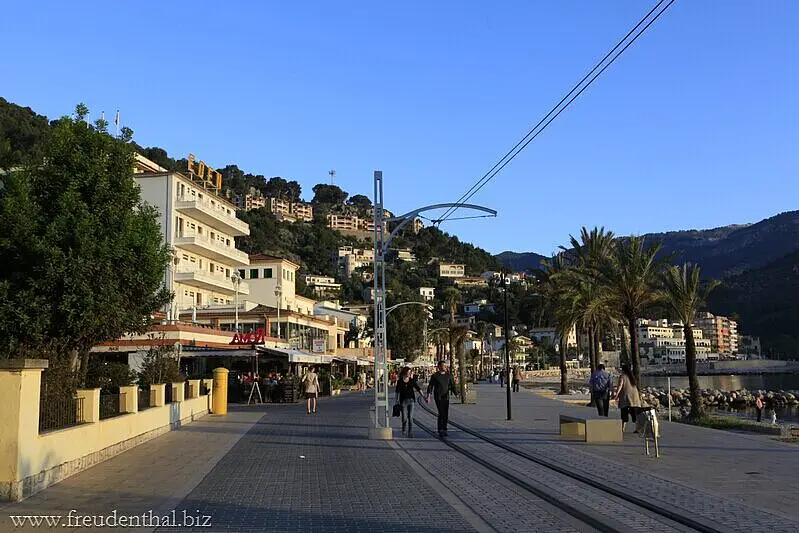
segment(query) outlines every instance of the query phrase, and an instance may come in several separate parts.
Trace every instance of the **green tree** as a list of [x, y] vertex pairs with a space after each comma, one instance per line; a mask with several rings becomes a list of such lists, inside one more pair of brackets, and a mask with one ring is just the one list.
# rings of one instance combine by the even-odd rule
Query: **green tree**
[[701, 418], [704, 414], [697, 375], [696, 348], [693, 332], [693, 322], [697, 312], [703, 305], [711, 291], [719, 284], [714, 280], [701, 286], [700, 267], [687, 263], [680, 267], [672, 265], [665, 269], [662, 279], [662, 295], [676, 317], [682, 322], [686, 353], [686, 368], [689, 380], [689, 390], [691, 405], [689, 417], [695, 419]]
[[372, 207], [372, 202], [366, 195], [356, 194], [351, 197], [347, 200], [347, 204], [355, 207], [363, 211], [367, 210]]
[[[138, 377], [139, 387], [146, 388], [152, 384], [173, 383], [181, 380], [179, 365], [179, 358], [175, 353], [173, 347], [165, 345], [152, 345], [144, 357]], [[155, 336], [151, 335], [152, 340]]]
[[156, 209], [143, 202], [133, 176], [134, 153], [130, 145], [101, 132], [84, 121], [85, 107], [77, 109], [77, 118], [64, 117], [54, 124], [43, 143], [41, 158], [19, 171], [1, 175], [0, 198], [0, 357], [68, 357], [74, 370], [81, 355], [81, 374], [87, 374], [89, 348], [103, 341], [116, 339], [126, 333], [141, 333], [148, 329], [151, 314], [170, 301], [171, 296], [163, 287], [164, 274], [170, 259], [169, 251], [163, 242]]
[[559, 364], [561, 377], [560, 394], [568, 394], [568, 369], [566, 363], [568, 335], [578, 319], [578, 313], [574, 306], [574, 301], [571, 294], [569, 279], [571, 275], [564, 255], [561, 253], [544, 262], [543, 267], [541, 289], [544, 294], [544, 298], [550, 320], [554, 323], [556, 336], [559, 340]]
[[637, 335], [637, 320], [649, 306], [656, 301], [655, 289], [659, 278], [667, 259], [658, 259], [657, 255], [661, 247], [660, 242], [646, 248], [643, 237], [632, 237], [618, 240], [609, 260], [598, 267], [597, 272], [599, 281], [607, 286], [612, 303], [624, 318], [630, 337], [630, 357], [636, 381], [640, 383], [640, 362], [639, 341]]
[[317, 184], [311, 189], [314, 193], [312, 203], [317, 204], [340, 205], [344, 203], [348, 196], [348, 194], [339, 187], [334, 185], [322, 184]]

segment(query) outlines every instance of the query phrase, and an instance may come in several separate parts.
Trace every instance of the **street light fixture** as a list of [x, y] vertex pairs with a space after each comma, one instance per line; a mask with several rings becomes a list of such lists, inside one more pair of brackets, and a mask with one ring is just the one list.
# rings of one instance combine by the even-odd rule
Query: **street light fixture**
[[504, 346], [505, 358], [505, 370], [506, 392], [507, 414], [507, 420], [511, 421], [511, 384], [509, 346], [509, 331], [507, 281], [506, 273], [503, 270], [501, 279], [504, 295], [504, 330], [505, 342]]
[[234, 271], [231, 276], [231, 280], [234, 286], [235, 295], [234, 298], [234, 303], [235, 321], [234, 328], [236, 333], [239, 333], [238, 299], [239, 287], [242, 278], [237, 271]]
[[277, 300], [276, 306], [277, 310], [277, 338], [280, 339], [281, 337], [280, 311], [282, 295], [282, 287], [278, 284], [276, 287], [274, 292]]

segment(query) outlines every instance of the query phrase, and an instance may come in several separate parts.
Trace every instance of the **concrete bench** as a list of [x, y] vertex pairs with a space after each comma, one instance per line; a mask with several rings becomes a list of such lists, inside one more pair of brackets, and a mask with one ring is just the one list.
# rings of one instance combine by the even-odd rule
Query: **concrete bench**
[[595, 418], [583, 416], [566, 415], [560, 414], [560, 437], [581, 439], [587, 443], [616, 442], [623, 442], [623, 430], [621, 420], [602, 417]]

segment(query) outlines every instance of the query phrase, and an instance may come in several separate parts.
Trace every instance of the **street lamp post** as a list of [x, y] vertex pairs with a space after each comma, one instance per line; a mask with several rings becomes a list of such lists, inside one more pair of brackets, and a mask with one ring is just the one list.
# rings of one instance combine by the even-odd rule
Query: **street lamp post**
[[505, 344], [504, 348], [505, 356], [506, 397], [507, 409], [507, 420], [511, 420], [511, 386], [509, 344], [509, 326], [508, 311], [507, 278], [504, 271], [502, 274], [502, 284], [504, 295], [504, 328]]
[[[374, 233], [374, 274], [373, 278], [374, 296], [374, 355], [375, 399], [374, 407], [375, 417], [374, 433], [369, 432], [371, 437], [380, 439], [391, 438], [391, 432], [388, 393], [386, 322], [387, 311], [385, 307], [385, 254], [392, 240], [403, 227], [415, 220], [420, 213], [437, 209], [448, 208], [477, 210], [489, 214], [483, 216], [496, 216], [496, 211], [485, 207], [460, 203], [446, 203], [430, 205], [413, 210], [397, 217], [386, 217], [384, 212], [383, 181], [382, 171], [374, 171], [374, 194], [373, 211]], [[397, 223], [396, 227], [386, 236], [387, 223]]]
[[241, 280], [241, 278], [238, 272], [234, 271], [231, 276], [231, 280], [234, 286], [234, 293], [235, 291], [234, 302], [235, 322], [234, 324], [235, 332], [239, 333], [238, 297], [239, 287]]
[[280, 310], [281, 305], [282, 287], [279, 285], [277, 285], [274, 292], [277, 300], [276, 306], [277, 310], [277, 338], [280, 339], [281, 337]]

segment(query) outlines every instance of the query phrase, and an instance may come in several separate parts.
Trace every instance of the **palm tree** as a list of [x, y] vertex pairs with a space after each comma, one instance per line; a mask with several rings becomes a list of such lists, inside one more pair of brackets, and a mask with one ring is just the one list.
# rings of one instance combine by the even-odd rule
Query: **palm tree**
[[669, 266], [663, 274], [662, 283], [662, 295], [678, 319], [682, 321], [686, 353], [686, 368], [689, 380], [689, 386], [691, 406], [689, 417], [695, 420], [704, 416], [697, 375], [696, 360], [696, 349], [692, 323], [699, 308], [703, 305], [709, 294], [720, 282], [713, 280], [700, 287], [700, 267], [686, 262], [682, 267], [674, 266]]
[[[466, 368], [464, 344], [469, 332], [469, 329], [465, 327], [455, 327], [453, 330], [452, 338], [456, 348], [458, 360], [459, 388], [459, 392], [461, 399], [461, 403], [465, 403], [466, 399]], [[452, 367], [450, 367], [452, 373]]]
[[560, 394], [568, 394], [568, 371], [566, 363], [567, 340], [569, 333], [576, 323], [576, 314], [573, 309], [572, 301], [568, 293], [568, 266], [562, 253], [554, 256], [549, 260], [542, 261], [543, 271], [541, 283], [550, 320], [555, 323], [556, 333], [560, 343], [559, 361], [561, 380]]
[[485, 348], [487, 342], [487, 338], [489, 327], [487, 322], [483, 321], [478, 321], [475, 327], [475, 330], [477, 337], [480, 341], [481, 347], [482, 347], [480, 359], [480, 363], [481, 373], [485, 377], [486, 371], [484, 362]]
[[645, 249], [643, 237], [631, 237], [618, 241], [609, 260], [597, 269], [598, 280], [608, 288], [611, 301], [618, 312], [623, 316], [630, 335], [630, 357], [635, 378], [640, 384], [640, 363], [639, 344], [637, 334], [637, 320], [646, 308], [656, 300], [655, 292], [657, 280], [665, 263], [664, 259], [655, 259], [661, 247], [660, 242]]
[[578, 308], [583, 312], [579, 323], [587, 332], [591, 373], [595, 371], [599, 363], [599, 353], [601, 349], [601, 337], [605, 326], [611, 323], [612, 309], [606, 294], [596, 275], [598, 267], [608, 261], [613, 251], [614, 235], [612, 231], [605, 231], [604, 227], [600, 228], [594, 227], [590, 232], [582, 226], [579, 241], [570, 234], [571, 251], [561, 246], [561, 249], [570, 253], [574, 256], [575, 274], [574, 287], [576, 291], [574, 297], [578, 299]]

